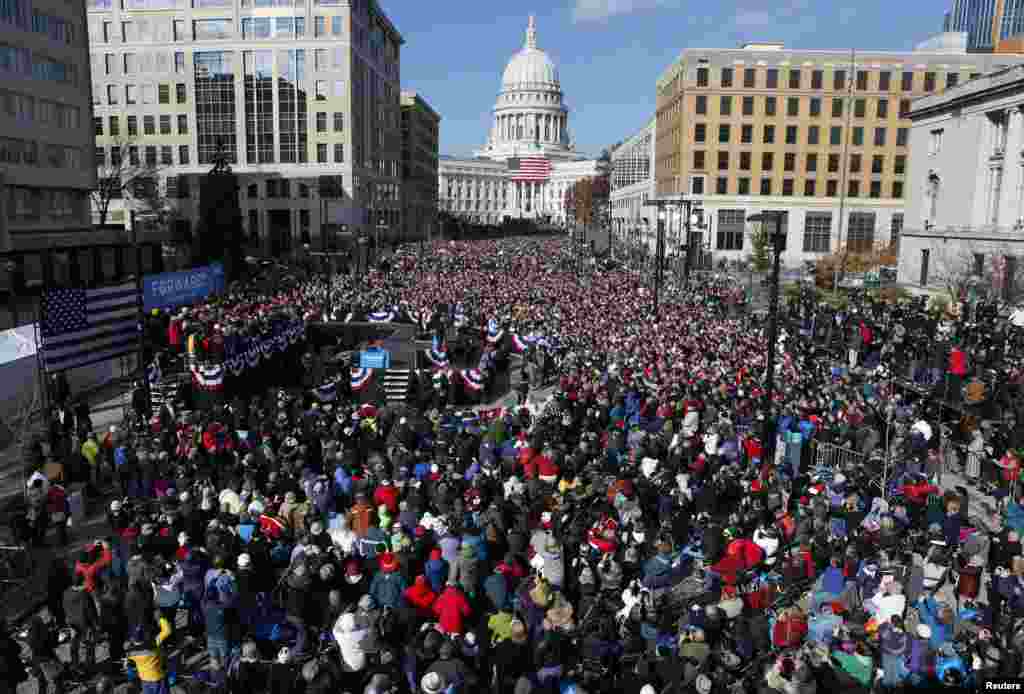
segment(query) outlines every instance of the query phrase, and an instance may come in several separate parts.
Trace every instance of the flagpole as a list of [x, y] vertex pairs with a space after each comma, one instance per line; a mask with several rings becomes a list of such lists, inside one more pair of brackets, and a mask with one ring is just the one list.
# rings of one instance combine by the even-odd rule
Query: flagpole
[[150, 392], [150, 385], [147, 378], [144, 360], [145, 339], [144, 326], [144, 312], [141, 246], [138, 239], [138, 230], [134, 214], [132, 220], [132, 244], [135, 257], [136, 270], [135, 277], [136, 303], [136, 312], [138, 324], [137, 363], [137, 368], [142, 377], [144, 391], [149, 398]]

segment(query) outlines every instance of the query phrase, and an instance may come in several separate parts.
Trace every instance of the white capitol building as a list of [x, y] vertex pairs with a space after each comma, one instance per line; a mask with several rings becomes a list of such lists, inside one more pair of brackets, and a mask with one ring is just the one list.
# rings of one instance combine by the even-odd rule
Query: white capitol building
[[[471, 158], [441, 157], [439, 164], [439, 209], [470, 222], [482, 224], [499, 224], [506, 218], [532, 218], [542, 222], [564, 224], [566, 220], [564, 206], [565, 191], [581, 178], [598, 175], [597, 161], [576, 153], [569, 125], [569, 109], [563, 102], [563, 95], [556, 66], [546, 53], [538, 48], [535, 17], [530, 16], [524, 47], [512, 57], [504, 71], [501, 88], [493, 112], [493, 123], [486, 143]], [[516, 163], [532, 162], [543, 170], [550, 164], [550, 173], [538, 176], [541, 180], [524, 181], [513, 169]]]

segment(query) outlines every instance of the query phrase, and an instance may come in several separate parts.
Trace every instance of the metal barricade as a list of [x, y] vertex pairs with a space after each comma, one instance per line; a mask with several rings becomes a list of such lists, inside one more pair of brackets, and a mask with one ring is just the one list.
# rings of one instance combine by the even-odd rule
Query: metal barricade
[[811, 441], [813, 467], [827, 467], [835, 471], [852, 465], [857, 466], [865, 464], [869, 457], [851, 448], [820, 441]]

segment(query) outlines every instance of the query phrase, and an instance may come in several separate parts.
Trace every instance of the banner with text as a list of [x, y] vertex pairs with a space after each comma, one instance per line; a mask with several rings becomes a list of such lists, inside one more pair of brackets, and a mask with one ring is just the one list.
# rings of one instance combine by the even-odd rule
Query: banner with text
[[223, 292], [225, 287], [225, 278], [223, 266], [217, 263], [210, 265], [177, 272], [163, 273], [143, 278], [144, 307], [147, 312], [156, 309], [169, 309], [192, 304], [202, 300], [211, 295]]

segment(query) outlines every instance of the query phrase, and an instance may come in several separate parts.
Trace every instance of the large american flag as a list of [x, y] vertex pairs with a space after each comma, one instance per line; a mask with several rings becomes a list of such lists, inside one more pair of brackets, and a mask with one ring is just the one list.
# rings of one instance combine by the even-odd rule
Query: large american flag
[[508, 169], [513, 173], [512, 177], [512, 181], [540, 182], [548, 180], [552, 170], [551, 162], [547, 159], [543, 157], [525, 157], [523, 158], [512, 158], [508, 160]]
[[42, 353], [46, 372], [55, 372], [83, 366], [110, 359], [135, 351], [138, 343], [138, 334], [141, 327], [138, 322], [138, 309], [139, 295], [134, 283], [129, 282], [118, 286], [95, 289], [67, 288], [48, 289], [43, 295], [41, 310]]

